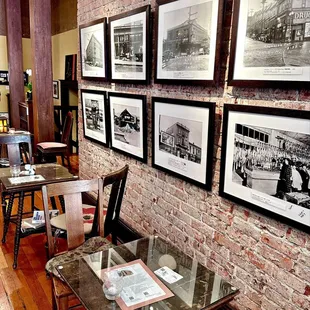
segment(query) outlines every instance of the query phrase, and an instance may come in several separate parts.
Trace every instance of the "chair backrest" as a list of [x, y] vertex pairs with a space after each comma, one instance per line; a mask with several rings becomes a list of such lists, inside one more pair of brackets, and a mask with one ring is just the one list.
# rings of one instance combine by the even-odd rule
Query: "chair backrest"
[[61, 140], [61, 143], [68, 144], [68, 143], [70, 136], [73, 123], [73, 117], [72, 112], [69, 111], [66, 116], [64, 123]]
[[[107, 175], [102, 178], [103, 182], [103, 188], [107, 187], [107, 186], [111, 185], [111, 190], [108, 205], [107, 211], [104, 223], [104, 229], [103, 233], [104, 237], [109, 236], [107, 235], [112, 234], [112, 242], [116, 245], [116, 240], [117, 226], [123, 197], [127, 178], [129, 167], [130, 166], [126, 165], [122, 169]], [[102, 234], [102, 231], [99, 232]]]
[[20, 144], [28, 144], [28, 155], [26, 152], [26, 162], [32, 164], [32, 154], [31, 135], [29, 134], [12, 134], [2, 133], [4, 134], [0, 134], [0, 145], [7, 144], [8, 154], [10, 165], [15, 164], [20, 164], [21, 162], [21, 149]]
[[103, 218], [102, 220], [103, 212], [103, 183], [102, 179], [94, 179], [92, 180], [80, 180], [60, 183], [50, 184], [42, 187], [43, 202], [48, 243], [49, 258], [53, 257], [55, 253], [55, 247], [53, 239], [51, 225], [49, 215], [49, 198], [61, 195], [64, 197], [66, 212], [66, 217], [67, 239], [68, 250], [74, 249], [84, 243], [85, 239], [83, 220], [82, 197], [82, 192], [92, 192], [94, 191], [98, 193], [98, 205], [96, 212], [101, 215], [98, 219], [97, 225], [99, 226], [99, 232], [103, 231]]

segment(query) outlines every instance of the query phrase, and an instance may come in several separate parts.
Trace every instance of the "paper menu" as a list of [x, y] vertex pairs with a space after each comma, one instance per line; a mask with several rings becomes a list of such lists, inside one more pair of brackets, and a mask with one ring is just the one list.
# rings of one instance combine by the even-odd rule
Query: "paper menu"
[[126, 276], [124, 276], [124, 286], [120, 298], [116, 299], [116, 301], [122, 310], [132, 310], [140, 308], [165, 299], [174, 296], [174, 295], [155, 275], [143, 262], [141, 259], [129, 263], [102, 270], [100, 271], [102, 280], [106, 273], [113, 271], [114, 272], [116, 271], [121, 273]]
[[165, 266], [153, 272], [155, 273], [155, 274], [170, 284], [172, 284], [178, 281], [184, 277], [175, 272], [168, 267]]

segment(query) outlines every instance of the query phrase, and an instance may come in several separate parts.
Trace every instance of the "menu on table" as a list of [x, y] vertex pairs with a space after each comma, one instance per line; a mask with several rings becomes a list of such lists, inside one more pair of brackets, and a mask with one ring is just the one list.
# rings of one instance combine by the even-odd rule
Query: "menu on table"
[[120, 296], [116, 301], [122, 310], [133, 310], [165, 299], [174, 296], [174, 295], [154, 274], [143, 262], [141, 259], [125, 264], [106, 269], [100, 271], [101, 278], [104, 278], [107, 273], [116, 271], [123, 275], [124, 283], [123, 289]]

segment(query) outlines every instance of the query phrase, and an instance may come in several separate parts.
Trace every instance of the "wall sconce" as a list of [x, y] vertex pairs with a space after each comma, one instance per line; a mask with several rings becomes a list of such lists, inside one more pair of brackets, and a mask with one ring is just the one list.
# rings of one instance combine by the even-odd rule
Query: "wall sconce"
[[8, 127], [7, 118], [3, 117], [0, 117], [0, 133], [7, 133], [8, 131]]

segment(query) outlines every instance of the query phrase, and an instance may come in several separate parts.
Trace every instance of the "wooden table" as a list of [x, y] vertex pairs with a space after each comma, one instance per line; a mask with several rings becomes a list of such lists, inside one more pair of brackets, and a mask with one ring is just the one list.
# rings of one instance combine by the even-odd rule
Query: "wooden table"
[[[86, 309], [91, 310], [101, 310], [111, 309], [118, 310], [121, 308], [117, 304], [106, 299], [102, 288], [104, 271], [108, 268], [112, 268], [118, 265], [123, 265], [140, 259], [152, 272], [157, 270], [164, 266], [170, 265], [183, 278], [174, 283], [170, 284], [154, 274], [173, 294], [173, 296], [152, 304], [152, 309], [160, 310], [178, 310], [187, 309], [200, 310], [204, 309], [209, 310], [219, 309], [225, 305], [235, 297], [240, 291], [215, 273], [202, 265], [171, 244], [156, 236], [150, 236], [103, 251], [88, 255], [57, 267], [57, 270], [65, 281], [70, 287]], [[135, 283], [133, 279], [129, 282]], [[148, 305], [146, 309], [151, 309]]]
[[14, 257], [13, 268], [15, 269], [17, 266], [17, 262], [18, 254], [19, 250], [20, 238], [30, 234], [25, 233], [24, 235], [21, 231], [21, 227], [24, 204], [24, 196], [25, 192], [36, 191], [41, 190], [42, 186], [48, 184], [61, 182], [70, 181], [78, 179], [78, 177], [72, 174], [64, 167], [58, 164], [41, 164], [36, 166], [36, 177], [41, 176], [45, 179], [41, 180], [29, 181], [16, 184], [12, 183], [15, 180], [21, 180], [22, 177], [12, 178], [10, 172], [10, 168], [4, 168], [0, 169], [1, 192], [4, 192], [8, 194], [13, 194], [10, 197], [8, 207], [5, 213], [4, 225], [2, 242], [5, 243], [10, 221], [14, 198], [15, 193], [19, 193], [19, 197], [18, 210], [16, 220], [16, 226], [14, 248]]

